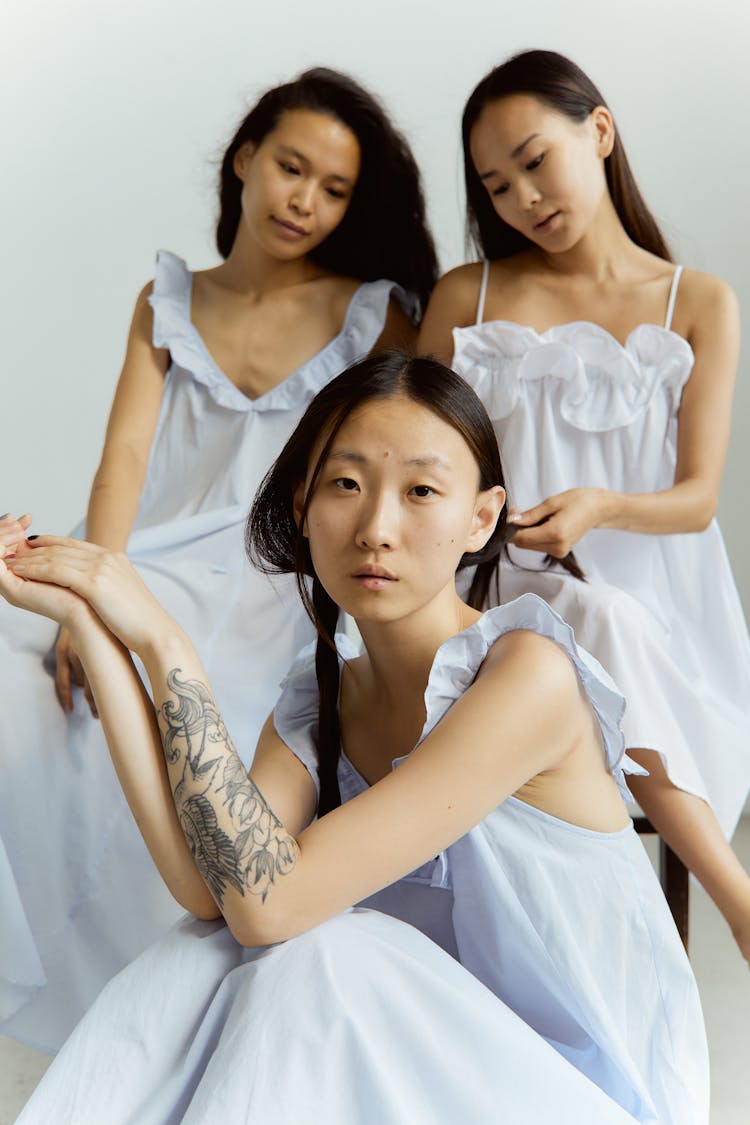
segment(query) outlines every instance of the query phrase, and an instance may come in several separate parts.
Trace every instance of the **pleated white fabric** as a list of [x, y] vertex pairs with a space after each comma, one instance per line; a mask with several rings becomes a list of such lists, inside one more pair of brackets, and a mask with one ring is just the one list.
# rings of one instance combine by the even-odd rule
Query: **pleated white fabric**
[[[709, 801], [727, 837], [732, 834], [750, 788], [750, 640], [719, 527], [714, 520], [701, 534], [649, 535], [604, 529], [590, 530], [574, 549], [588, 580], [585, 585], [556, 568], [542, 571], [543, 555], [510, 547], [511, 564], [500, 565], [500, 601], [509, 601], [529, 590], [546, 599], [574, 629], [577, 638], [609, 671], [628, 702], [623, 727], [628, 747], [658, 750], [675, 785]], [[541, 333], [507, 321], [490, 321], [454, 330], [454, 367], [474, 388], [490, 414], [499, 442], [511, 503], [523, 511], [556, 494], [575, 487], [599, 487], [627, 493], [656, 492], [674, 484], [678, 413], [682, 392], [695, 360], [689, 343], [667, 327], [643, 323], [630, 334], [624, 346], [600, 326], [585, 321], [565, 324]]]
[[[249, 764], [259, 730], [278, 696], [278, 686], [298, 649], [313, 633], [290, 578], [270, 579], [251, 568], [243, 552], [244, 522], [256, 488], [319, 388], [371, 349], [382, 330], [391, 294], [409, 304], [399, 288], [387, 280], [362, 284], [354, 294], [340, 334], [300, 369], [255, 401], [244, 396], [217, 367], [189, 317], [193, 276], [179, 257], [162, 251], [158, 256], [153, 289], [154, 343], [169, 350], [171, 359], [146, 481], [127, 553], [153, 592], [195, 641], [240, 755]], [[158, 877], [120, 792], [100, 728], [80, 699], [73, 715], [66, 718], [55, 699], [53, 681], [41, 664], [55, 637], [51, 624], [1, 604], [0, 609], [0, 744], [4, 776], [0, 792], [0, 901], [3, 905], [0, 972], [0, 1031], [46, 1049], [56, 1049], [108, 979], [174, 923], [180, 912]]]

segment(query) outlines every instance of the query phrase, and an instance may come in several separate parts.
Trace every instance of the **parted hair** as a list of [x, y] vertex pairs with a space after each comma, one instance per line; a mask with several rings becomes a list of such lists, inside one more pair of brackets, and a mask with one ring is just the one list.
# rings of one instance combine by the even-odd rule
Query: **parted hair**
[[361, 167], [346, 213], [334, 231], [308, 255], [312, 261], [335, 273], [365, 281], [388, 278], [417, 296], [422, 312], [437, 278], [437, 257], [428, 224], [419, 170], [407, 140], [396, 130], [380, 102], [353, 79], [332, 69], [320, 67], [305, 71], [294, 80], [266, 91], [242, 121], [222, 157], [219, 179], [219, 216], [216, 229], [216, 245], [225, 260], [232, 249], [241, 215], [241, 183], [232, 167], [237, 151], [248, 142], [258, 145], [274, 128], [285, 111], [304, 109], [331, 116], [354, 132], [360, 147]]
[[[478, 491], [504, 484], [499, 450], [492, 425], [479, 398], [460, 376], [430, 357], [410, 357], [396, 350], [369, 357], [349, 368], [322, 389], [311, 403], [258, 490], [246, 526], [246, 547], [252, 563], [266, 574], [295, 573], [301, 599], [317, 630], [316, 666], [319, 694], [318, 748], [320, 785], [319, 816], [340, 805], [337, 771], [341, 737], [338, 712], [339, 664], [333, 639], [340, 610], [316, 576], [307, 539], [301, 532], [318, 478], [339, 430], [351, 413], [369, 401], [403, 396], [428, 408], [462, 435], [478, 465]], [[478, 552], [464, 554], [457, 567], [476, 566], [467, 601], [478, 609], [485, 604], [498, 559], [508, 535], [504, 508], [486, 545]], [[294, 512], [294, 494], [311, 473], [299, 523]], [[323, 436], [324, 442], [310, 473], [313, 450]]]
[[[462, 136], [467, 207], [467, 240], [484, 258], [503, 259], [535, 245], [522, 234], [504, 222], [494, 210], [490, 196], [480, 179], [471, 157], [470, 140], [472, 130], [486, 104], [514, 94], [529, 94], [559, 112], [578, 122], [583, 122], [598, 105], [609, 108], [598, 88], [580, 67], [563, 55], [550, 51], [532, 50], [517, 54], [494, 69], [481, 80], [468, 99], [462, 118]], [[613, 151], [604, 161], [606, 180], [615, 210], [628, 236], [639, 246], [668, 261], [673, 261], [668, 246], [636, 183], [618, 130], [616, 130]]]

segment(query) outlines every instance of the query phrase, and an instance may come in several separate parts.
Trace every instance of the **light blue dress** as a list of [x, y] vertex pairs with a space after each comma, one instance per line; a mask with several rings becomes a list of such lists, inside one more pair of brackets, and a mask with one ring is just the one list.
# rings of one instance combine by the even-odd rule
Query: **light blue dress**
[[[154, 345], [168, 349], [171, 357], [145, 485], [127, 552], [143, 579], [196, 643], [240, 755], [249, 764], [259, 730], [277, 698], [280, 682], [301, 645], [313, 635], [291, 577], [269, 579], [250, 566], [243, 550], [244, 521], [258, 485], [318, 390], [373, 347], [382, 330], [391, 295], [408, 305], [407, 297], [389, 280], [363, 283], [353, 295], [340, 334], [289, 377], [255, 400], [248, 399], [218, 368], [191, 320], [192, 275], [181, 258], [163, 251], [158, 255], [153, 288]], [[57, 1048], [106, 981], [174, 922], [180, 912], [161, 882], [120, 792], [100, 727], [80, 697], [74, 715], [66, 717], [55, 699], [53, 680], [41, 665], [55, 638], [52, 624], [3, 604], [0, 608], [0, 743], [3, 774], [0, 801], [0, 903], [3, 907], [0, 975], [0, 1031], [44, 1048]]]
[[[141, 1124], [322, 1120], [333, 1125], [458, 1125], [541, 1125], [607, 1125], [611, 1122], [706, 1125], [708, 1118], [707, 1050], [696, 983], [652, 869], [632, 827], [610, 834], [583, 830], [511, 798], [434, 860], [357, 907], [290, 941], [260, 950], [242, 949], [222, 924], [185, 920], [111, 982], [50, 1068], [17, 1125], [137, 1121]], [[596, 662], [576, 646], [571, 630], [537, 597], [528, 595], [484, 615], [475, 625], [445, 642], [436, 655], [425, 696], [427, 715], [424, 738], [471, 683], [493, 642], [511, 629], [529, 629], [554, 639], [569, 655], [600, 723], [607, 762], [620, 783], [625, 762], [620, 728], [623, 700]], [[306, 650], [292, 669], [274, 714], [277, 731], [317, 781], [317, 695], [313, 651]], [[366, 784], [344, 756], [338, 770], [343, 801], [362, 791]], [[351, 641], [340, 637], [341, 657], [357, 655]]]

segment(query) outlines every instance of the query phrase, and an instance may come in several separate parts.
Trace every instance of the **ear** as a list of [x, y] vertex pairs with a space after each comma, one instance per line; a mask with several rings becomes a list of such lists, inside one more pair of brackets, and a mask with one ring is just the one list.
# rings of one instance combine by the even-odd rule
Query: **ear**
[[[296, 525], [300, 528], [304, 506], [306, 487], [306, 482], [302, 481], [296, 486], [293, 497], [293, 514]], [[308, 537], [306, 528], [302, 526], [302, 535], [306, 538]]]
[[597, 149], [597, 155], [604, 160], [611, 154], [615, 142], [616, 132], [611, 112], [604, 106], [596, 106], [589, 116], [589, 121], [593, 127]]
[[256, 145], [251, 141], [247, 141], [240, 146], [233, 158], [233, 169], [235, 174], [240, 181], [244, 183], [250, 164], [250, 162], [256, 150]]
[[479, 551], [485, 546], [494, 531], [506, 498], [505, 490], [501, 486], [497, 485], [478, 494], [470, 532], [467, 541], [465, 553], [473, 553]]

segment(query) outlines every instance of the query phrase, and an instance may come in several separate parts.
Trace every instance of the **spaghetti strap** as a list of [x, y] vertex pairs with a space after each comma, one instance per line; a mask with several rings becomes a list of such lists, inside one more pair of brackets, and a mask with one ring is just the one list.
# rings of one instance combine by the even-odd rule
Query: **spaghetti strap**
[[664, 328], [670, 331], [675, 306], [678, 288], [681, 275], [683, 269], [682, 265], [678, 265], [675, 269], [671, 285]]
[[490, 263], [488, 259], [484, 259], [481, 284], [478, 301], [476, 319], [476, 324], [481, 324], [483, 321], [484, 310], [489, 273], [489, 269]]

